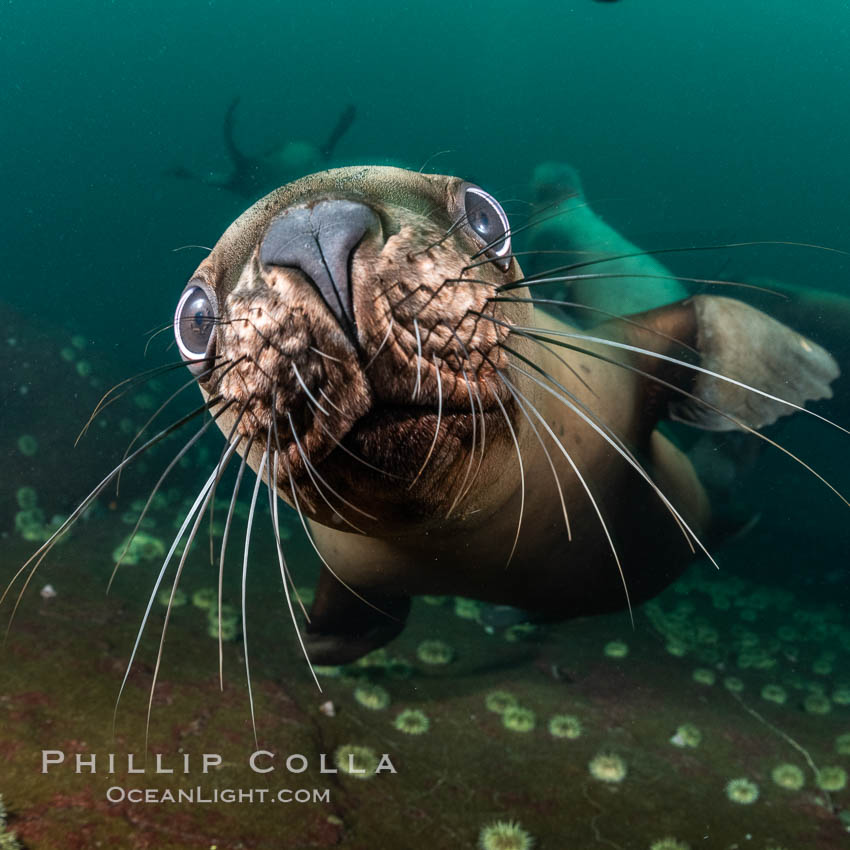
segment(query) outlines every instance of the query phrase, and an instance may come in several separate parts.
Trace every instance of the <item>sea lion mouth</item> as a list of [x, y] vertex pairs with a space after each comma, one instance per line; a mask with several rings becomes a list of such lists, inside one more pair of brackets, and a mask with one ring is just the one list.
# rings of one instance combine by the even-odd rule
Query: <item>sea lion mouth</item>
[[490, 300], [505, 275], [495, 268], [469, 268], [478, 245], [463, 232], [453, 233], [426, 216], [401, 207], [328, 196], [286, 209], [269, 222], [232, 290], [219, 303], [217, 350], [227, 365], [214, 372], [204, 389], [241, 410], [235, 433], [278, 450], [282, 459], [277, 482], [310, 489], [312, 475], [320, 469], [331, 476], [342, 449], [356, 453], [371, 465], [403, 478], [417, 479], [429, 460], [434, 474], [449, 468], [476, 430], [490, 428], [491, 437], [512, 408], [509, 391], [496, 376], [507, 364], [501, 345], [509, 331], [502, 323], [482, 319], [482, 314], [494, 316], [499, 306]]

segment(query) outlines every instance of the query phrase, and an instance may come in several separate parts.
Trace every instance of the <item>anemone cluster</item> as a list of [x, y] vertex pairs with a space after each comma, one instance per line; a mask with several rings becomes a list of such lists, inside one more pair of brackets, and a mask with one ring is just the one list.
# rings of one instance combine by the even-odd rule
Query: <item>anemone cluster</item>
[[21, 846], [14, 831], [9, 830], [7, 825], [8, 815], [4, 800], [2, 794], [0, 794], [0, 850], [20, 850]]
[[[23, 486], [16, 491], [16, 501], [20, 509], [15, 515], [15, 528], [22, 538], [30, 542], [42, 543], [49, 539], [61, 526], [67, 518], [61, 515], [54, 515], [48, 523], [43, 511], [39, 506], [37, 493], [33, 487]], [[59, 542], [64, 542], [65, 538], [61, 538]]]
[[495, 821], [483, 826], [479, 834], [478, 845], [479, 850], [530, 850], [534, 843], [533, 837], [516, 821]]
[[[745, 680], [729, 669], [735, 668], [762, 679], [757, 688], [763, 701], [816, 715], [830, 714], [834, 705], [850, 705], [850, 676], [836, 673], [850, 666], [850, 628], [837, 604], [818, 610], [799, 609], [791, 593], [782, 589], [763, 587], [736, 577], [726, 578], [706, 574], [697, 569], [692, 570], [675, 584], [671, 591], [644, 606], [644, 610], [653, 626], [661, 635], [670, 654], [694, 659], [700, 666], [693, 670], [692, 679], [699, 684], [708, 685], [716, 681], [718, 668], [728, 671], [721, 683], [731, 693], [745, 692]], [[670, 607], [670, 601], [676, 597], [680, 599]], [[758, 631], [747, 624], [758, 624]]]

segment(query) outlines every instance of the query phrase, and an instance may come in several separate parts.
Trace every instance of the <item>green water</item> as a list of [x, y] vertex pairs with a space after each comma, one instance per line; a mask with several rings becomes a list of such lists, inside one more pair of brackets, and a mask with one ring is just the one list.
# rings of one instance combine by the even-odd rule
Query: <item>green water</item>
[[[3, 272], [0, 284], [0, 586], [120, 459], [135, 430], [190, 376], [180, 368], [112, 404], [75, 449], [76, 435], [105, 391], [119, 380], [176, 360], [169, 323], [183, 286], [205, 254], [208, 247], [263, 191], [247, 196], [172, 174], [179, 167], [205, 178], [230, 168], [222, 127], [227, 108], [238, 95], [234, 134], [240, 149], [253, 154], [294, 140], [321, 146], [346, 106], [357, 113], [328, 164], [389, 164], [470, 178], [519, 212], [535, 199], [531, 176], [542, 161], [566, 162], [579, 171], [586, 201], [601, 219], [641, 249], [776, 242], [663, 256], [673, 275], [731, 282], [776, 282], [815, 294], [823, 308], [799, 314], [799, 330], [829, 349], [847, 375], [850, 347], [840, 329], [848, 288], [850, 8], [845, 1], [678, 3], [666, 0], [550, 3], [7, 3], [0, 11], [0, 167], [3, 177]], [[850, 768], [838, 736], [850, 732], [850, 626], [847, 615], [849, 508], [817, 479], [780, 452], [763, 451], [729, 492], [760, 519], [742, 538], [718, 544], [719, 574], [703, 560], [630, 621], [626, 612], [528, 631], [490, 633], [451, 598], [435, 606], [417, 599], [405, 634], [368, 664], [325, 673], [318, 692], [289, 623], [263, 492], [246, 581], [246, 618], [223, 645], [224, 692], [207, 614], [190, 602], [172, 610], [152, 711], [148, 751], [174, 767], [186, 752], [197, 758], [187, 774], [128, 774], [125, 754], [145, 751], [145, 720], [165, 608], [156, 600], [112, 730], [112, 711], [162, 557], [221, 450], [221, 436], [211, 432], [173, 473], [143, 530], [156, 542], [131, 556], [105, 597], [115, 547], [123, 547], [143, 501], [183, 441], [171, 439], [107, 491], [31, 579], [0, 662], [0, 790], [8, 812], [4, 828], [27, 847], [475, 848], [482, 828], [497, 821], [519, 821], [540, 850], [605, 846], [639, 850], [668, 835], [695, 848], [835, 848], [846, 845], [850, 791], [823, 768]], [[766, 431], [845, 493], [850, 489], [850, 438], [825, 423], [797, 415]], [[289, 805], [109, 801], [107, 789], [198, 787], [329, 789], [329, 799]], [[389, 753], [398, 772], [363, 780], [318, 772], [318, 758], [351, 743]], [[319, 564], [293, 512], [284, 521], [296, 585], [311, 590]], [[187, 595], [218, 583], [205, 524], [181, 581]], [[312, 762], [305, 775], [253, 773], [247, 757], [257, 748], [303, 754]], [[223, 585], [224, 602], [240, 608], [245, 514], [239, 510]], [[507, 691], [535, 717], [525, 734], [485, 705], [493, 691]], [[41, 769], [42, 750], [99, 755], [98, 773]], [[794, 324], [794, 313], [763, 293], [687, 283], [685, 290], [736, 295]], [[850, 424], [850, 386], [843, 376], [817, 413]], [[628, 769], [622, 782], [603, 782], [588, 767], [600, 753], [620, 756]], [[213, 545], [218, 554], [233, 481], [232, 470], [216, 498]], [[424, 712], [428, 731], [409, 736], [394, 723], [404, 709]], [[557, 714], [578, 718], [581, 736], [555, 739], [547, 724]], [[734, 778], [755, 783], [759, 799], [742, 806], [724, 792]], [[787, 762], [803, 771], [803, 788], [781, 788], [771, 773]], [[449, 663], [429, 664], [420, 649], [426, 639], [449, 644]], [[370, 710], [358, 697], [368, 685], [389, 693], [389, 707]], [[170, 408], [172, 421], [200, 402], [193, 387]], [[245, 673], [246, 632], [258, 739], [255, 744]], [[197, 766], [202, 752], [222, 754], [224, 764], [208, 776]], [[699, 746], [682, 747], [684, 723], [698, 727]], [[533, 228], [516, 236], [517, 251], [533, 247]], [[109, 752], [121, 754], [114, 776], [102, 766]], [[605, 651], [612, 640], [629, 646], [623, 659]], [[21, 579], [0, 612], [10, 616]]]

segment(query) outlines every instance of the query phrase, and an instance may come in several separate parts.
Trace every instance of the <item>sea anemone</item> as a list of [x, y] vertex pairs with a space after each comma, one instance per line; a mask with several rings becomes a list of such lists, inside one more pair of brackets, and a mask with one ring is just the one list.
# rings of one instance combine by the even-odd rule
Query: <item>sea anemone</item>
[[785, 703], [787, 699], [787, 692], [779, 685], [770, 683], [764, 686], [761, 691], [762, 698], [780, 705]]
[[815, 692], [807, 695], [803, 701], [803, 707], [807, 713], [821, 715], [828, 714], [831, 710], [831, 702], [824, 694]]
[[702, 734], [698, 728], [692, 724], [683, 724], [678, 727], [674, 736], [670, 738], [670, 743], [682, 748], [695, 748], [700, 745], [702, 738]]
[[25, 511], [34, 509], [37, 504], [37, 494], [34, 488], [27, 486], [25, 486], [18, 489], [16, 493], [17, 502], [20, 508]]
[[831, 699], [835, 704], [845, 706], [850, 704], [850, 687], [846, 686], [839, 686], [833, 691]]
[[485, 698], [485, 707], [489, 710], [499, 714], [504, 714], [508, 709], [518, 706], [518, 700], [510, 693], [505, 691], [497, 690], [489, 693]]
[[815, 660], [812, 666], [812, 672], [817, 675], [828, 676], [833, 673], [833, 665], [830, 659], [821, 657]]
[[624, 658], [629, 654], [629, 647], [624, 641], [615, 640], [607, 643], [604, 647], [604, 653], [606, 657], [619, 659]]
[[690, 845], [673, 837], [667, 837], [654, 841], [650, 846], [650, 850], [690, 850]]
[[536, 722], [536, 718], [534, 712], [520, 706], [514, 706], [507, 709], [502, 716], [503, 724], [506, 728], [516, 732], [530, 732], [535, 728]]
[[206, 610], [210, 609], [217, 605], [218, 595], [216, 589], [211, 587], [204, 587], [197, 590], [192, 593], [191, 601], [193, 606]]
[[445, 665], [450, 663], [454, 657], [454, 649], [446, 643], [440, 640], [433, 639], [421, 642], [417, 648], [417, 657], [424, 663], [432, 665]]
[[790, 790], [799, 790], [805, 785], [805, 777], [803, 772], [798, 766], [788, 763], [784, 763], [774, 768], [771, 773], [771, 777], [776, 784], [781, 787]]
[[73, 362], [77, 356], [76, 352], [73, 348], [69, 347], [63, 347], [60, 351], [60, 357], [67, 362]]
[[407, 709], [398, 714], [394, 721], [394, 725], [396, 729], [407, 734], [415, 735], [419, 735], [427, 732], [430, 727], [430, 721], [426, 714], [420, 710], [414, 709]]
[[841, 766], [824, 766], [818, 770], [816, 777], [816, 784], [822, 790], [830, 792], [835, 792], [843, 790], [847, 783], [847, 773]]
[[837, 753], [844, 755], [850, 755], [850, 733], [842, 733], [841, 735], [837, 736], [835, 746]]
[[575, 716], [563, 714], [559, 714], [552, 717], [548, 723], [548, 730], [551, 735], [556, 738], [577, 739], [582, 733], [582, 726], [580, 720]]
[[334, 754], [334, 762], [340, 771], [356, 779], [368, 779], [375, 775], [379, 762], [378, 757], [374, 750], [365, 746], [348, 744], [338, 747]]
[[373, 710], [382, 710], [389, 706], [391, 701], [389, 693], [381, 686], [367, 683], [362, 684], [355, 688], [354, 692], [354, 696], [357, 702], [364, 707]]
[[76, 370], [79, 376], [85, 378], [91, 375], [92, 369], [91, 364], [87, 361], [81, 360], [76, 363]]
[[18, 450], [25, 456], [30, 457], [36, 454], [38, 450], [38, 441], [31, 435], [23, 435], [18, 438], [17, 443]]
[[716, 675], [713, 670], [706, 668], [696, 668], [692, 674], [693, 681], [703, 685], [714, 685], [716, 680]]
[[749, 779], [743, 778], [736, 778], [729, 781], [725, 787], [726, 794], [729, 800], [739, 804], [746, 805], [754, 803], [759, 798], [759, 789], [757, 785]]
[[608, 783], [618, 783], [624, 780], [627, 773], [627, 767], [625, 762], [620, 756], [613, 753], [599, 753], [589, 763], [588, 767], [591, 774], [597, 780]]
[[455, 614], [462, 619], [478, 620], [480, 615], [480, 604], [474, 600], [461, 597], [456, 597], [454, 606]]
[[741, 693], [744, 689], [744, 683], [740, 678], [730, 676], [723, 679], [723, 684], [726, 689], [733, 693]]
[[532, 847], [534, 842], [531, 836], [519, 823], [512, 821], [495, 821], [484, 826], [479, 833], [478, 846], [480, 850], [528, 850]]
[[222, 624], [234, 626], [238, 624], [240, 617], [240, 612], [235, 606], [224, 603], [221, 606], [220, 611], [216, 601], [207, 611], [208, 622], [217, 626], [220, 617]]
[[[240, 634], [238, 621], [230, 622], [222, 621], [221, 626], [221, 638], [223, 642], [231, 642], [236, 640]], [[218, 622], [210, 620], [207, 625], [207, 635], [217, 640], [219, 637], [219, 627]]]
[[170, 604], [172, 608], [182, 607], [185, 606], [188, 600], [185, 592], [179, 589], [174, 590], [173, 601], [172, 598], [172, 589], [168, 587], [160, 590], [157, 596], [157, 600], [161, 605], [166, 606]]

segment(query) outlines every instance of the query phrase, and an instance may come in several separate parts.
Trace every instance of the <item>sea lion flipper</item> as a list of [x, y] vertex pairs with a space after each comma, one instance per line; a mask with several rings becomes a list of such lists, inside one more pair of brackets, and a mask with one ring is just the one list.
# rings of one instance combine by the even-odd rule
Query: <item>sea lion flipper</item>
[[403, 630], [411, 604], [410, 598], [402, 595], [364, 594], [358, 595], [344, 585], [327, 570], [323, 568], [317, 585], [315, 600], [310, 613], [310, 621], [305, 629], [304, 639], [306, 648], [312, 663], [323, 665], [335, 665], [349, 663], [388, 643]]
[[[668, 361], [656, 359], [651, 369], [689, 392], [689, 396], [672, 391], [667, 398], [666, 410], [659, 410], [660, 416], [712, 431], [757, 429], [767, 426], [810, 401], [832, 397], [830, 385], [839, 375], [838, 364], [825, 349], [764, 313], [742, 302], [725, 297], [701, 295], [632, 317], [628, 335], [660, 353], [658, 333], [679, 341], [699, 356], [691, 359], [699, 369], [679, 369]], [[648, 344], [647, 331], [656, 334], [656, 342]], [[668, 349], [665, 354], [680, 357], [681, 353]]]
[[[839, 376], [839, 368], [833, 357], [823, 348], [785, 325], [743, 302], [723, 297], [698, 296], [693, 299], [698, 331], [697, 347], [701, 355], [700, 367], [759, 389], [760, 393], [702, 372], [697, 375], [693, 394], [719, 409], [730, 412], [751, 427], [762, 428], [795, 411], [793, 405], [804, 406], [806, 402], [833, 397], [829, 384]], [[739, 426], [710, 408], [688, 399], [672, 400], [669, 412], [670, 418], [686, 422], [708, 430], [736, 430]]]

